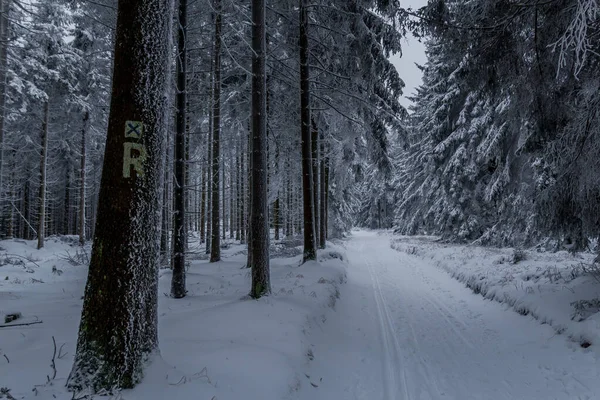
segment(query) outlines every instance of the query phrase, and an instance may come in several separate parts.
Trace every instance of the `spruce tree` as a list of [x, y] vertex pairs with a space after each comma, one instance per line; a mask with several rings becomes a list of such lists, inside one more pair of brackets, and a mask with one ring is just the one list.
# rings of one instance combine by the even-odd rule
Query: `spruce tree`
[[171, 0], [119, 0], [118, 8], [112, 93], [108, 132], [99, 201], [97, 222], [74, 363], [67, 385], [73, 391], [84, 390], [94, 392], [132, 387], [142, 379], [142, 366], [157, 349], [157, 296], [161, 192], [166, 132], [166, 91], [169, 73], [170, 43], [173, 5]]

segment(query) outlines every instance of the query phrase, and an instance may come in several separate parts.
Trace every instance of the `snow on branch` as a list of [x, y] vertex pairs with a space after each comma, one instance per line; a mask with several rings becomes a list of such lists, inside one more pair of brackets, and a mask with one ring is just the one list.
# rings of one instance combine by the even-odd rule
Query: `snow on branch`
[[585, 64], [590, 53], [600, 56], [593, 48], [594, 40], [592, 37], [594, 32], [598, 27], [600, 20], [600, 7], [597, 0], [576, 0], [577, 4], [570, 23], [560, 39], [552, 45], [553, 51], [559, 51], [559, 71], [567, 65], [568, 54], [573, 50], [575, 57], [575, 77], [579, 74]]

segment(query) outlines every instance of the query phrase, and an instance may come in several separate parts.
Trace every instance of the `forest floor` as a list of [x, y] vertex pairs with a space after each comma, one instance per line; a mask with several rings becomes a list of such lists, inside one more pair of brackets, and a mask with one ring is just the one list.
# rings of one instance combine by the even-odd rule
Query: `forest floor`
[[[113, 399], [132, 400], [186, 399], [211, 400], [347, 400], [351, 399], [386, 400], [501, 400], [600, 399], [600, 325], [599, 302], [600, 284], [591, 270], [592, 254], [579, 255], [444, 244], [431, 237], [400, 237], [387, 232], [353, 231], [350, 237], [320, 253], [319, 262], [300, 265], [300, 243], [277, 244], [272, 262], [273, 295], [258, 301], [247, 299], [250, 277], [244, 266], [245, 253], [241, 245], [231, 244], [223, 252], [223, 262], [209, 265], [202, 250], [192, 246], [189, 258], [188, 297], [178, 300], [169, 298], [170, 270], [160, 270], [159, 330], [161, 355], [147, 370], [145, 380], [133, 390], [124, 391]], [[10, 324], [44, 321], [32, 325], [0, 329], [0, 388], [8, 388], [15, 399], [71, 399], [63, 387], [72, 363], [86, 277], [85, 258], [77, 252], [76, 238], [51, 238], [39, 252], [31, 241], [2, 241], [0, 255], [0, 315], [19, 311], [23, 316]]]
[[[327, 313], [335, 304], [339, 295], [338, 287], [344, 282], [347, 264], [344, 249], [333, 244], [319, 254], [319, 262], [310, 262], [300, 266], [301, 257], [299, 243], [277, 244], [273, 250], [275, 257], [271, 262], [273, 295], [257, 301], [249, 298], [250, 280], [249, 270], [244, 268], [246, 257], [244, 246], [230, 243], [223, 251], [223, 262], [209, 264], [203, 250], [191, 244], [187, 277], [188, 296], [183, 299], [169, 298], [171, 271], [167, 269], [160, 269], [159, 294], [159, 335], [160, 355], [147, 370], [143, 382], [134, 389], [125, 391], [112, 398], [127, 400], [192, 400], [283, 399], [310, 381], [300, 372], [311, 357], [306, 334], [324, 323]], [[29, 323], [33, 325], [0, 328], [0, 388], [10, 389], [9, 395], [16, 399], [71, 399], [73, 395], [67, 392], [64, 386], [72, 365], [87, 273], [86, 258], [78, 248], [76, 237], [48, 238], [42, 250], [36, 250], [36, 242], [17, 240], [0, 242], [0, 326], [4, 321], [5, 314], [19, 312], [23, 316], [9, 324]], [[0, 391], [0, 399], [7, 397]]]

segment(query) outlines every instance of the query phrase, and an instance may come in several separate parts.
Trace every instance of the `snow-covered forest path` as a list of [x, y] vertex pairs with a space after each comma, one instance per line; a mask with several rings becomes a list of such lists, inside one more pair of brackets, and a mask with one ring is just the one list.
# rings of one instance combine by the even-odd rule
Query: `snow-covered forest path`
[[385, 400], [486, 399], [594, 399], [600, 396], [599, 371], [595, 352], [583, 350], [550, 328], [473, 293], [440, 269], [414, 257], [391, 249], [389, 236], [373, 232], [357, 231], [347, 243], [347, 250], [350, 261], [347, 286], [343, 287], [340, 300], [321, 330], [316, 330], [311, 337], [314, 358], [305, 371], [311, 385], [304, 385], [298, 394], [300, 399], [381, 399]]

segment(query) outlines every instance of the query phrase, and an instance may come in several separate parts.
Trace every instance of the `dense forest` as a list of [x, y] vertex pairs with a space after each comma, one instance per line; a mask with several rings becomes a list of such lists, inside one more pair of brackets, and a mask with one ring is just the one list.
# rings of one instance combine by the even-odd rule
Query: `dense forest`
[[[406, 10], [393, 2], [345, 2], [310, 5], [309, 42], [311, 129], [316, 172], [314, 202], [327, 201], [328, 231], [337, 237], [354, 224], [394, 228], [403, 233], [433, 232], [448, 238], [499, 244], [538, 240], [552, 235], [571, 239], [580, 247], [597, 232], [598, 185], [594, 173], [597, 129], [598, 81], [598, 3], [594, 0], [526, 2], [480, 0], [475, 2], [435, 1], [420, 10]], [[3, 1], [0, 96], [4, 109], [0, 125], [2, 197], [2, 236], [40, 239], [53, 234], [79, 234], [84, 241], [93, 235], [108, 118], [116, 10], [116, 3], [57, 0], [25, 3], [7, 0]], [[185, 185], [165, 178], [162, 253], [170, 252], [173, 227], [178, 186], [186, 192], [185, 230], [198, 232], [210, 242], [212, 203], [218, 200], [222, 234], [245, 240], [248, 216], [248, 154], [251, 104], [249, 4], [224, 2], [220, 7], [220, 22], [204, 2], [189, 4], [184, 47], [185, 98], [176, 98], [181, 81], [173, 74], [169, 90], [170, 130], [165, 176], [184, 174]], [[277, 2], [267, 8], [268, 201], [270, 225], [282, 236], [302, 231], [301, 197], [300, 70], [298, 10], [294, 2]], [[411, 98], [413, 103], [409, 114], [397, 103], [403, 87], [401, 76], [386, 59], [390, 54], [401, 51], [401, 39], [410, 29], [427, 43], [428, 63], [422, 66], [424, 83]], [[185, 121], [176, 121], [178, 101], [185, 101]], [[172, 160], [183, 156], [183, 172]], [[174, 133], [182, 123], [185, 131], [181, 139]]]
[[[93, 237], [108, 119], [116, 13], [115, 2], [42, 1], [29, 4], [7, 0], [5, 18], [6, 85], [2, 93], [6, 103], [2, 128], [3, 156], [2, 232], [5, 237], [41, 238], [55, 234], [79, 234], [83, 240]], [[175, 212], [177, 188], [181, 187], [185, 192], [185, 230], [201, 232], [201, 241], [211, 240], [211, 213], [218, 209], [221, 235], [233, 235], [245, 241], [248, 217], [249, 141], [251, 98], [249, 3], [225, 2], [213, 6], [205, 2], [189, 2], [182, 50], [181, 78], [177, 78], [175, 59], [177, 39], [174, 31], [172, 77], [169, 87], [168, 105], [172, 110], [166, 167], [162, 252], [169, 252]], [[350, 184], [360, 179], [360, 166], [379, 158], [381, 166], [390, 169], [387, 153], [388, 133], [400, 129], [401, 108], [396, 101], [404, 84], [386, 56], [400, 50], [401, 33], [386, 21], [397, 18], [398, 10], [393, 4], [351, 4], [341, 2], [310, 11], [309, 48], [310, 78], [310, 133], [313, 138], [315, 201], [320, 203], [320, 174], [330, 178], [321, 180], [330, 200], [329, 231], [338, 236], [352, 225], [351, 210], [356, 207], [356, 193]], [[297, 2], [276, 2], [267, 10], [267, 44], [268, 196], [271, 226], [283, 235], [292, 235], [302, 229], [300, 102], [299, 92], [301, 81]], [[170, 178], [175, 173], [186, 177], [182, 185]], [[186, 110], [182, 120], [177, 120], [181, 100]], [[182, 83], [186, 85], [185, 98], [177, 98]], [[183, 171], [177, 169], [176, 158], [183, 158]]]
[[401, 233], [429, 232], [442, 235], [450, 239], [500, 245], [531, 244], [550, 237], [558, 239], [573, 249], [587, 248], [587, 239], [598, 236], [600, 188], [597, 167], [599, 84], [599, 6], [596, 0], [538, 2], [486, 1], [465, 2], [459, 1], [438, 2], [427, 18], [436, 24], [427, 39], [428, 63], [423, 66], [424, 82], [413, 98], [413, 112], [405, 124], [407, 133], [394, 151], [396, 171], [389, 192], [395, 206], [394, 225]]
[[[600, 6], [596, 0], [432, 0], [420, 9], [405, 9], [398, 0], [233, 1], [221, 0], [0, 0], [0, 237], [36, 239], [40, 250], [50, 235], [78, 235], [81, 244], [94, 240], [75, 365], [69, 381], [71, 389], [131, 387], [140, 379], [140, 365], [157, 344], [156, 321], [157, 267], [168, 265], [173, 269], [171, 297], [186, 297], [186, 256], [191, 240], [201, 243], [211, 262], [219, 262], [227, 239], [248, 245], [247, 267], [252, 269], [251, 298], [270, 294], [269, 241], [301, 239], [304, 261], [315, 260], [328, 239], [343, 237], [353, 226], [392, 229], [397, 233], [438, 235], [447, 240], [504, 246], [547, 242], [573, 250], [585, 250], [600, 228], [600, 137]], [[426, 43], [428, 62], [420, 67], [424, 82], [410, 98], [413, 104], [407, 111], [399, 103], [405, 83], [389, 57], [402, 51], [402, 40], [410, 33]], [[113, 267], [109, 280], [103, 267]]]

